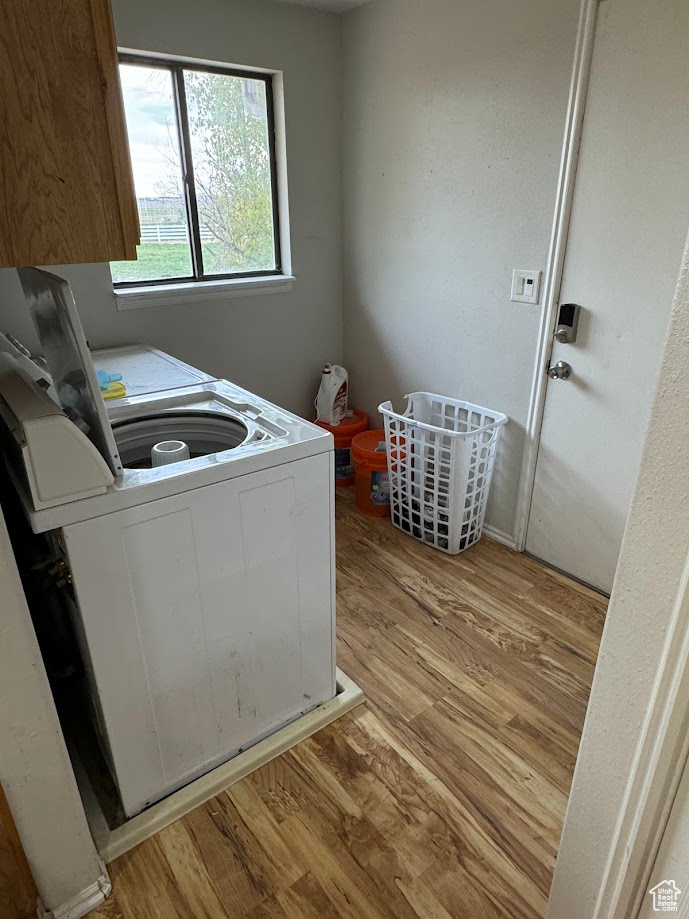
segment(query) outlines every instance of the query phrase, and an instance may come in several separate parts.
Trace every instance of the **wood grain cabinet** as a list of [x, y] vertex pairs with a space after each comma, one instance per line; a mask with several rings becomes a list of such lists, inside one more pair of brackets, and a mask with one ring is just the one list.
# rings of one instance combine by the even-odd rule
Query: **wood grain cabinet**
[[116, 43], [109, 0], [0, 0], [0, 267], [96, 262], [135, 259], [140, 232], [119, 78]]

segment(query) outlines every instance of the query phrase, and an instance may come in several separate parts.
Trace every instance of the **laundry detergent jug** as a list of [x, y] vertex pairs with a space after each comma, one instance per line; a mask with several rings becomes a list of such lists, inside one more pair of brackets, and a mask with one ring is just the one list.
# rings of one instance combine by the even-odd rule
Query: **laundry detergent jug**
[[326, 363], [322, 372], [321, 382], [315, 403], [317, 420], [325, 422], [330, 425], [337, 425], [347, 416], [348, 382], [348, 373], [343, 367]]

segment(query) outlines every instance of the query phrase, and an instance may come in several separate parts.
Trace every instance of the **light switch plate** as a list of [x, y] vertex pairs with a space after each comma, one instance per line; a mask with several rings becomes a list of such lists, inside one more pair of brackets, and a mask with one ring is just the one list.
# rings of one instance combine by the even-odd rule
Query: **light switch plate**
[[523, 302], [535, 304], [539, 303], [540, 292], [541, 270], [513, 269], [511, 293], [511, 300], [517, 302]]

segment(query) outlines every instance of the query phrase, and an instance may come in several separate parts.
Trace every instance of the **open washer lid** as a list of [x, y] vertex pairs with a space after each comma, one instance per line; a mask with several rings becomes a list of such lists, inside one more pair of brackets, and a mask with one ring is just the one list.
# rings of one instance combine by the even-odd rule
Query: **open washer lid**
[[80, 428], [101, 454], [115, 476], [122, 474], [122, 464], [108, 417], [71, 288], [67, 281], [44, 270], [33, 268], [17, 268], [18, 274], [55, 388], [61, 406], [68, 418]]

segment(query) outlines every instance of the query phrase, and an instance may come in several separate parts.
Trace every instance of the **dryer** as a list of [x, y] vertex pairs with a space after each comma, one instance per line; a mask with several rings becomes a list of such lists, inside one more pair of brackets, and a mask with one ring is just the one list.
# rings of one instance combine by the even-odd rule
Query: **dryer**
[[[330, 433], [226, 381], [215, 378], [151, 347], [128, 347], [89, 354], [69, 286], [64, 280], [35, 269], [20, 269], [20, 276], [44, 350], [47, 367], [23, 364], [12, 341], [0, 341], [0, 404], [9, 468], [34, 533], [50, 533], [64, 555], [78, 610], [75, 622], [97, 730], [127, 816], [131, 816], [335, 695], [334, 613], [333, 442]], [[189, 460], [152, 468], [151, 447], [173, 438], [189, 445]], [[122, 373], [128, 396], [103, 403], [95, 369]]]

